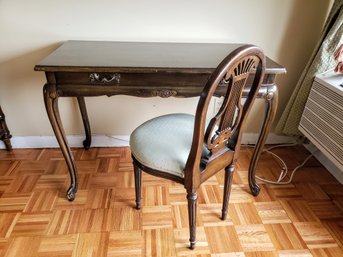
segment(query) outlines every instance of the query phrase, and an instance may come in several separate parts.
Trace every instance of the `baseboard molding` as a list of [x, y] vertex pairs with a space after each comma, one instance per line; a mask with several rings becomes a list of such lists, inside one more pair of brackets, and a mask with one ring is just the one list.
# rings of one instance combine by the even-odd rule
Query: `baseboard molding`
[[[15, 136], [11, 138], [11, 142], [13, 149], [26, 148], [54, 148], [59, 147], [58, 143], [55, 136]], [[96, 135], [92, 135], [92, 147], [121, 147], [129, 145], [129, 136], [118, 136]], [[71, 147], [83, 147], [83, 140], [86, 138], [82, 135], [71, 135], [67, 137], [68, 142]], [[5, 149], [5, 145], [1, 142], [0, 148]]]
[[[57, 139], [53, 136], [15, 136], [11, 138], [11, 144], [14, 149], [25, 148], [53, 148], [58, 147]], [[118, 147], [129, 146], [129, 135], [92, 135], [92, 147]], [[266, 143], [269, 144], [280, 144], [294, 142], [294, 139], [289, 137], [281, 136], [271, 133], [268, 137]], [[67, 137], [70, 147], [83, 147], [82, 143], [84, 139], [84, 135], [71, 135]], [[242, 142], [244, 144], [255, 144], [258, 138], [258, 133], [246, 133], [243, 135]], [[0, 144], [0, 149], [5, 149], [5, 146], [2, 141]]]
[[311, 143], [307, 144], [304, 144], [305, 148], [310, 151], [313, 155], [329, 172], [342, 184], [343, 184], [343, 171], [341, 170], [328, 158], [314, 145]]

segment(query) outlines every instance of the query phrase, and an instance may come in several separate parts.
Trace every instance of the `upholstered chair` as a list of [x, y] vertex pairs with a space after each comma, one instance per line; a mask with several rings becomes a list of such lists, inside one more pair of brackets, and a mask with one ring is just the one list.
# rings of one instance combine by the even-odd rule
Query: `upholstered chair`
[[[242, 45], [227, 55], [210, 76], [200, 96], [195, 116], [187, 114], [174, 114], [166, 115], [149, 120], [137, 128], [131, 135], [130, 140], [134, 169], [136, 197], [136, 209], [141, 208], [141, 174], [142, 170], [150, 174], [183, 184], [187, 193], [190, 237], [190, 248], [194, 249], [196, 241], [196, 224], [197, 190], [201, 184], [221, 170], [225, 169], [224, 192], [221, 219], [226, 219], [233, 174], [236, 162], [238, 158], [243, 127], [264, 76], [265, 68], [265, 57], [261, 48], [251, 45]], [[224, 96], [223, 104], [213, 118], [206, 117], [212, 96], [218, 96], [219, 92]], [[245, 101], [241, 101], [243, 90], [250, 91]], [[252, 86], [248, 88], [245, 87], [247, 80], [252, 80]]]

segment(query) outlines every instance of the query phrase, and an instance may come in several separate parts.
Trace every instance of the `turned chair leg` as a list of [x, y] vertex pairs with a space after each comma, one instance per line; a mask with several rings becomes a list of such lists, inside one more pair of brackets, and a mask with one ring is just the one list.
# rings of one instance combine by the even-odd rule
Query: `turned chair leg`
[[190, 240], [190, 249], [194, 249], [195, 248], [196, 240], [196, 217], [197, 199], [198, 197], [197, 192], [192, 192], [194, 193], [189, 193], [187, 194], [188, 206], [189, 225], [189, 229], [190, 237], [189, 242]]
[[136, 203], [136, 209], [140, 209], [141, 207], [141, 188], [142, 172], [140, 168], [136, 165], [134, 163], [134, 173], [135, 185]]
[[227, 216], [228, 208], [229, 201], [231, 188], [233, 175], [234, 169], [234, 165], [231, 165], [225, 168], [225, 178], [224, 185], [223, 202], [222, 211], [222, 215], [221, 219], [224, 220], [225, 220]]

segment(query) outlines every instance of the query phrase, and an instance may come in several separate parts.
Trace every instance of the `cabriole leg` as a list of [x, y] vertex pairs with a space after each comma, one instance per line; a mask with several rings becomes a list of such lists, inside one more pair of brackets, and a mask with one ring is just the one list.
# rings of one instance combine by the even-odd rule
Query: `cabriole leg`
[[46, 84], [43, 89], [44, 100], [47, 113], [54, 132], [68, 167], [71, 181], [70, 186], [67, 192], [67, 197], [69, 201], [74, 201], [77, 190], [78, 185], [77, 178], [77, 173], [72, 154], [71, 150], [68, 144], [62, 123], [60, 117], [58, 103], [58, 96], [55, 85]]
[[248, 176], [250, 189], [253, 195], [256, 196], [260, 193], [260, 188], [257, 184], [255, 178], [257, 163], [259, 159], [261, 154], [271, 126], [274, 119], [277, 107], [278, 101], [278, 93], [276, 85], [274, 85], [270, 88], [268, 88], [268, 93], [264, 96], [267, 104], [265, 116], [262, 126], [260, 134], [250, 163]]
[[79, 96], [77, 99], [81, 115], [85, 131], [85, 135], [86, 137], [84, 141], [83, 140], [83, 145], [86, 150], [90, 148], [91, 142], [91, 132], [90, 125], [87, 112], [85, 101], [84, 97]]

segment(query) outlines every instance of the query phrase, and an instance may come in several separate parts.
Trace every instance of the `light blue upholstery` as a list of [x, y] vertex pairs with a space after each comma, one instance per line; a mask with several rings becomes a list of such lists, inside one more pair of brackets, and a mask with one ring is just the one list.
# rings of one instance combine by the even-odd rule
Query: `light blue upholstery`
[[184, 177], [184, 168], [191, 148], [194, 125], [194, 116], [187, 114], [171, 114], [162, 116], [149, 120], [134, 130], [130, 137], [130, 145], [132, 154], [139, 162], [148, 167], [157, 170], [172, 174], [180, 177]]

